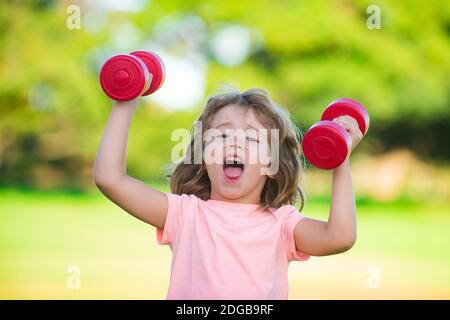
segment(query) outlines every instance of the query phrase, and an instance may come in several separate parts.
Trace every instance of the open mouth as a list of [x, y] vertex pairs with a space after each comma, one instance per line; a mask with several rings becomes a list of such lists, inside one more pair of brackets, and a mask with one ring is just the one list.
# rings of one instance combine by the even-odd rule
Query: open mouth
[[242, 161], [239, 158], [235, 157], [227, 157], [226, 161], [224, 162], [223, 169], [225, 180], [230, 183], [235, 183], [239, 180], [242, 175], [244, 171], [244, 165]]

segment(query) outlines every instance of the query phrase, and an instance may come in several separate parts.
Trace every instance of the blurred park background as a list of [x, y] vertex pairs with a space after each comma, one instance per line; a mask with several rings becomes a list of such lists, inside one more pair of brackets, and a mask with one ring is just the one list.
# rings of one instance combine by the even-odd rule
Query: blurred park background
[[[341, 255], [311, 259], [304, 263], [291, 263], [290, 274], [290, 299], [422, 299], [450, 299], [450, 289], [450, 3], [443, 1], [281, 1], [105, 0], [65, 1], [49, 0], [0, 2], [0, 299], [106, 299], [117, 298], [164, 299], [168, 287], [170, 271], [170, 248], [156, 245], [155, 229], [131, 217], [100, 194], [93, 181], [92, 172], [97, 148], [112, 105], [99, 86], [98, 75], [102, 63], [114, 54], [143, 49], [157, 52], [165, 62], [167, 74], [165, 84], [156, 94], [141, 100], [130, 130], [127, 164], [128, 174], [164, 191], [169, 191], [165, 175], [172, 148], [177, 142], [169, 138], [176, 127], [189, 129], [208, 97], [227, 83], [242, 90], [253, 87], [264, 87], [279, 104], [287, 108], [303, 132], [319, 118], [325, 106], [337, 97], [352, 97], [365, 105], [371, 116], [370, 131], [351, 157], [352, 175], [358, 210], [358, 241], [353, 249]], [[310, 217], [326, 219], [329, 208], [332, 172], [317, 170], [307, 165], [303, 183], [308, 198], [303, 213]]]

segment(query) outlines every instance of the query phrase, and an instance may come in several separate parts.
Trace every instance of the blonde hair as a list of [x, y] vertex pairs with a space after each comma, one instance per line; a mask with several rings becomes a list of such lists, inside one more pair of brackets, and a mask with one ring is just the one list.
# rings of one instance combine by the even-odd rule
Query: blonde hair
[[299, 185], [302, 175], [302, 166], [300, 160], [300, 144], [301, 132], [294, 124], [287, 112], [273, 103], [268, 93], [264, 90], [255, 88], [241, 93], [236, 90], [211, 96], [208, 100], [205, 107], [196, 121], [201, 121], [202, 127], [201, 132], [195, 132], [194, 125], [191, 129], [191, 139], [185, 157], [169, 175], [171, 192], [178, 194], [193, 194], [206, 201], [210, 198], [211, 184], [202, 158], [202, 164], [192, 164], [183, 160], [193, 158], [199, 143], [194, 143], [197, 134], [203, 135], [207, 129], [210, 129], [213, 116], [222, 108], [231, 104], [253, 109], [262, 123], [269, 129], [279, 129], [279, 169], [273, 178], [268, 178], [261, 193], [260, 203], [262, 207], [267, 208], [271, 207], [278, 208], [287, 204], [295, 205], [296, 199], [300, 198], [300, 211], [304, 208], [305, 195]]

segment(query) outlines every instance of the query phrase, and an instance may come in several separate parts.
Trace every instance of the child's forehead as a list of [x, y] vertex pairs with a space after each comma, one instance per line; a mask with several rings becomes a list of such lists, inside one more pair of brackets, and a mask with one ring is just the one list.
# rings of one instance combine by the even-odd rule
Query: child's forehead
[[249, 107], [245, 107], [237, 105], [229, 105], [222, 108], [215, 113], [212, 118], [211, 125], [212, 128], [243, 128], [252, 127], [258, 129], [263, 129], [267, 127], [261, 122], [261, 116], [253, 108]]

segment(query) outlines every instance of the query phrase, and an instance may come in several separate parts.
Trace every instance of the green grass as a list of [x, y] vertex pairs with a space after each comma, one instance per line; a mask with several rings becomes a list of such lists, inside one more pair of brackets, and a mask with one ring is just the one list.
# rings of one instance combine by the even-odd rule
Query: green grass
[[[156, 244], [154, 228], [132, 217], [97, 192], [88, 193], [31, 191], [2, 189], [0, 193], [0, 299], [21, 298], [30, 299], [117, 298], [160, 299], [165, 297], [170, 275], [170, 249]], [[440, 204], [434, 205], [403, 202], [385, 204], [364, 201], [358, 204], [358, 239], [354, 248], [342, 255], [321, 258], [315, 257], [304, 263], [293, 263], [290, 271], [291, 287], [290, 298], [418, 298], [450, 298], [450, 205]], [[330, 202], [310, 199], [302, 212], [309, 217], [326, 219]], [[383, 272], [383, 288], [377, 291], [368, 290], [366, 285], [367, 269], [373, 265], [380, 266]], [[67, 288], [68, 275], [67, 268], [71, 265], [79, 266], [81, 273], [81, 289], [73, 290]], [[167, 191], [167, 186], [160, 184], [159, 189]]]

